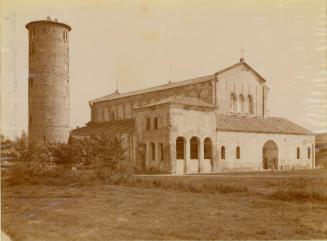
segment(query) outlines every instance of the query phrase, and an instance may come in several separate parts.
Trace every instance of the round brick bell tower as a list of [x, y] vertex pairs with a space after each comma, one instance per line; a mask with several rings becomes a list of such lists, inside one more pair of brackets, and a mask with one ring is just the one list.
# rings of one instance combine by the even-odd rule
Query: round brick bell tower
[[34, 21], [29, 23], [25, 26], [29, 34], [29, 67], [28, 90], [28, 133], [29, 141], [37, 144], [48, 143], [63, 143], [67, 142], [69, 135], [69, 112], [70, 108], [69, 99], [69, 33], [71, 27], [63, 23], [58, 22], [57, 19], [51, 20], [48, 16], [47, 20]]

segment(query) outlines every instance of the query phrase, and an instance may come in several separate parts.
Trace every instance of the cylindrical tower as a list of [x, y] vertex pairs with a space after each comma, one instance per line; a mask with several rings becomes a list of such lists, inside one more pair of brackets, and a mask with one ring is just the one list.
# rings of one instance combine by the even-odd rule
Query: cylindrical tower
[[59, 22], [55, 19], [51, 20], [48, 16], [47, 20], [34, 21], [29, 23], [25, 26], [28, 30], [29, 36], [29, 68], [28, 91], [28, 129], [29, 141], [40, 144], [45, 142], [52, 143], [62, 143], [67, 142], [69, 135], [69, 112], [70, 108], [69, 99], [69, 39], [68, 34], [72, 27]]

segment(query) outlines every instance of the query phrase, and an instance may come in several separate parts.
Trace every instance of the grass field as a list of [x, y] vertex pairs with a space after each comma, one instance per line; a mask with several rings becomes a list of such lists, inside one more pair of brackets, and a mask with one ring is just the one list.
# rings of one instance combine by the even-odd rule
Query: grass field
[[77, 185], [61, 186], [37, 185], [24, 185], [7, 186], [4, 182], [2, 190], [2, 229], [14, 240], [97, 240], [120, 239], [327, 239], [327, 170], [308, 170], [304, 171], [246, 173], [235, 173], [200, 176], [139, 176], [129, 183], [121, 185], [109, 185], [97, 184], [81, 186]]

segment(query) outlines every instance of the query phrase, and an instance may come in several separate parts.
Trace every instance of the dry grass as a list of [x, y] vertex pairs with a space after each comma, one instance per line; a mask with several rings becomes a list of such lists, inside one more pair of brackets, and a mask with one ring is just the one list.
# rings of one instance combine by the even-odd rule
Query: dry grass
[[172, 178], [168, 177], [160, 178], [150, 178], [147, 177], [143, 178], [135, 178], [128, 180], [128, 182], [123, 184], [129, 186], [133, 186], [151, 188], [160, 188], [164, 190], [170, 190], [187, 192], [202, 193], [219, 193], [223, 194], [234, 193], [243, 193], [248, 192], [248, 188], [246, 186], [242, 185], [225, 184], [221, 183], [207, 181], [205, 182], [199, 182], [195, 180], [190, 180], [186, 181], [186, 180]]
[[[81, 186], [71, 185], [65, 186], [43, 185], [23, 185], [5, 186], [2, 190], [2, 228], [15, 240], [97, 240], [120, 239], [252, 239], [327, 239], [327, 205], [322, 196], [326, 195], [327, 173], [325, 169], [304, 172], [272, 173], [252, 173], [203, 176], [167, 177], [137, 177], [135, 181], [122, 185], [110, 185], [96, 184], [88, 186]], [[306, 194], [298, 194], [305, 190]], [[320, 193], [319, 197], [314, 193]]]
[[326, 195], [321, 193], [321, 191], [310, 189], [303, 188], [293, 189], [287, 188], [289, 189], [278, 189], [268, 196], [269, 197], [285, 201], [319, 201], [327, 204], [327, 197]]

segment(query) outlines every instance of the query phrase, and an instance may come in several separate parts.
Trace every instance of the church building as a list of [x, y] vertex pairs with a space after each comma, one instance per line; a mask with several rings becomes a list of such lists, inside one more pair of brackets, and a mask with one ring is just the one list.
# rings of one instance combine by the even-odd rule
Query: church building
[[130, 162], [138, 173], [162, 173], [173, 174], [208, 173], [233, 171], [283, 170], [301, 168], [311, 168], [315, 167], [314, 146], [315, 138], [313, 133], [298, 125], [284, 118], [274, 117], [269, 117], [267, 112], [269, 90], [266, 80], [242, 59], [240, 62], [210, 75], [182, 81], [173, 82], [163, 85], [120, 94], [117, 90], [111, 94], [89, 101], [89, 105], [91, 109], [91, 121], [85, 126], [71, 131], [70, 137], [78, 139], [98, 134], [103, 134], [122, 138], [125, 151], [126, 160]]

